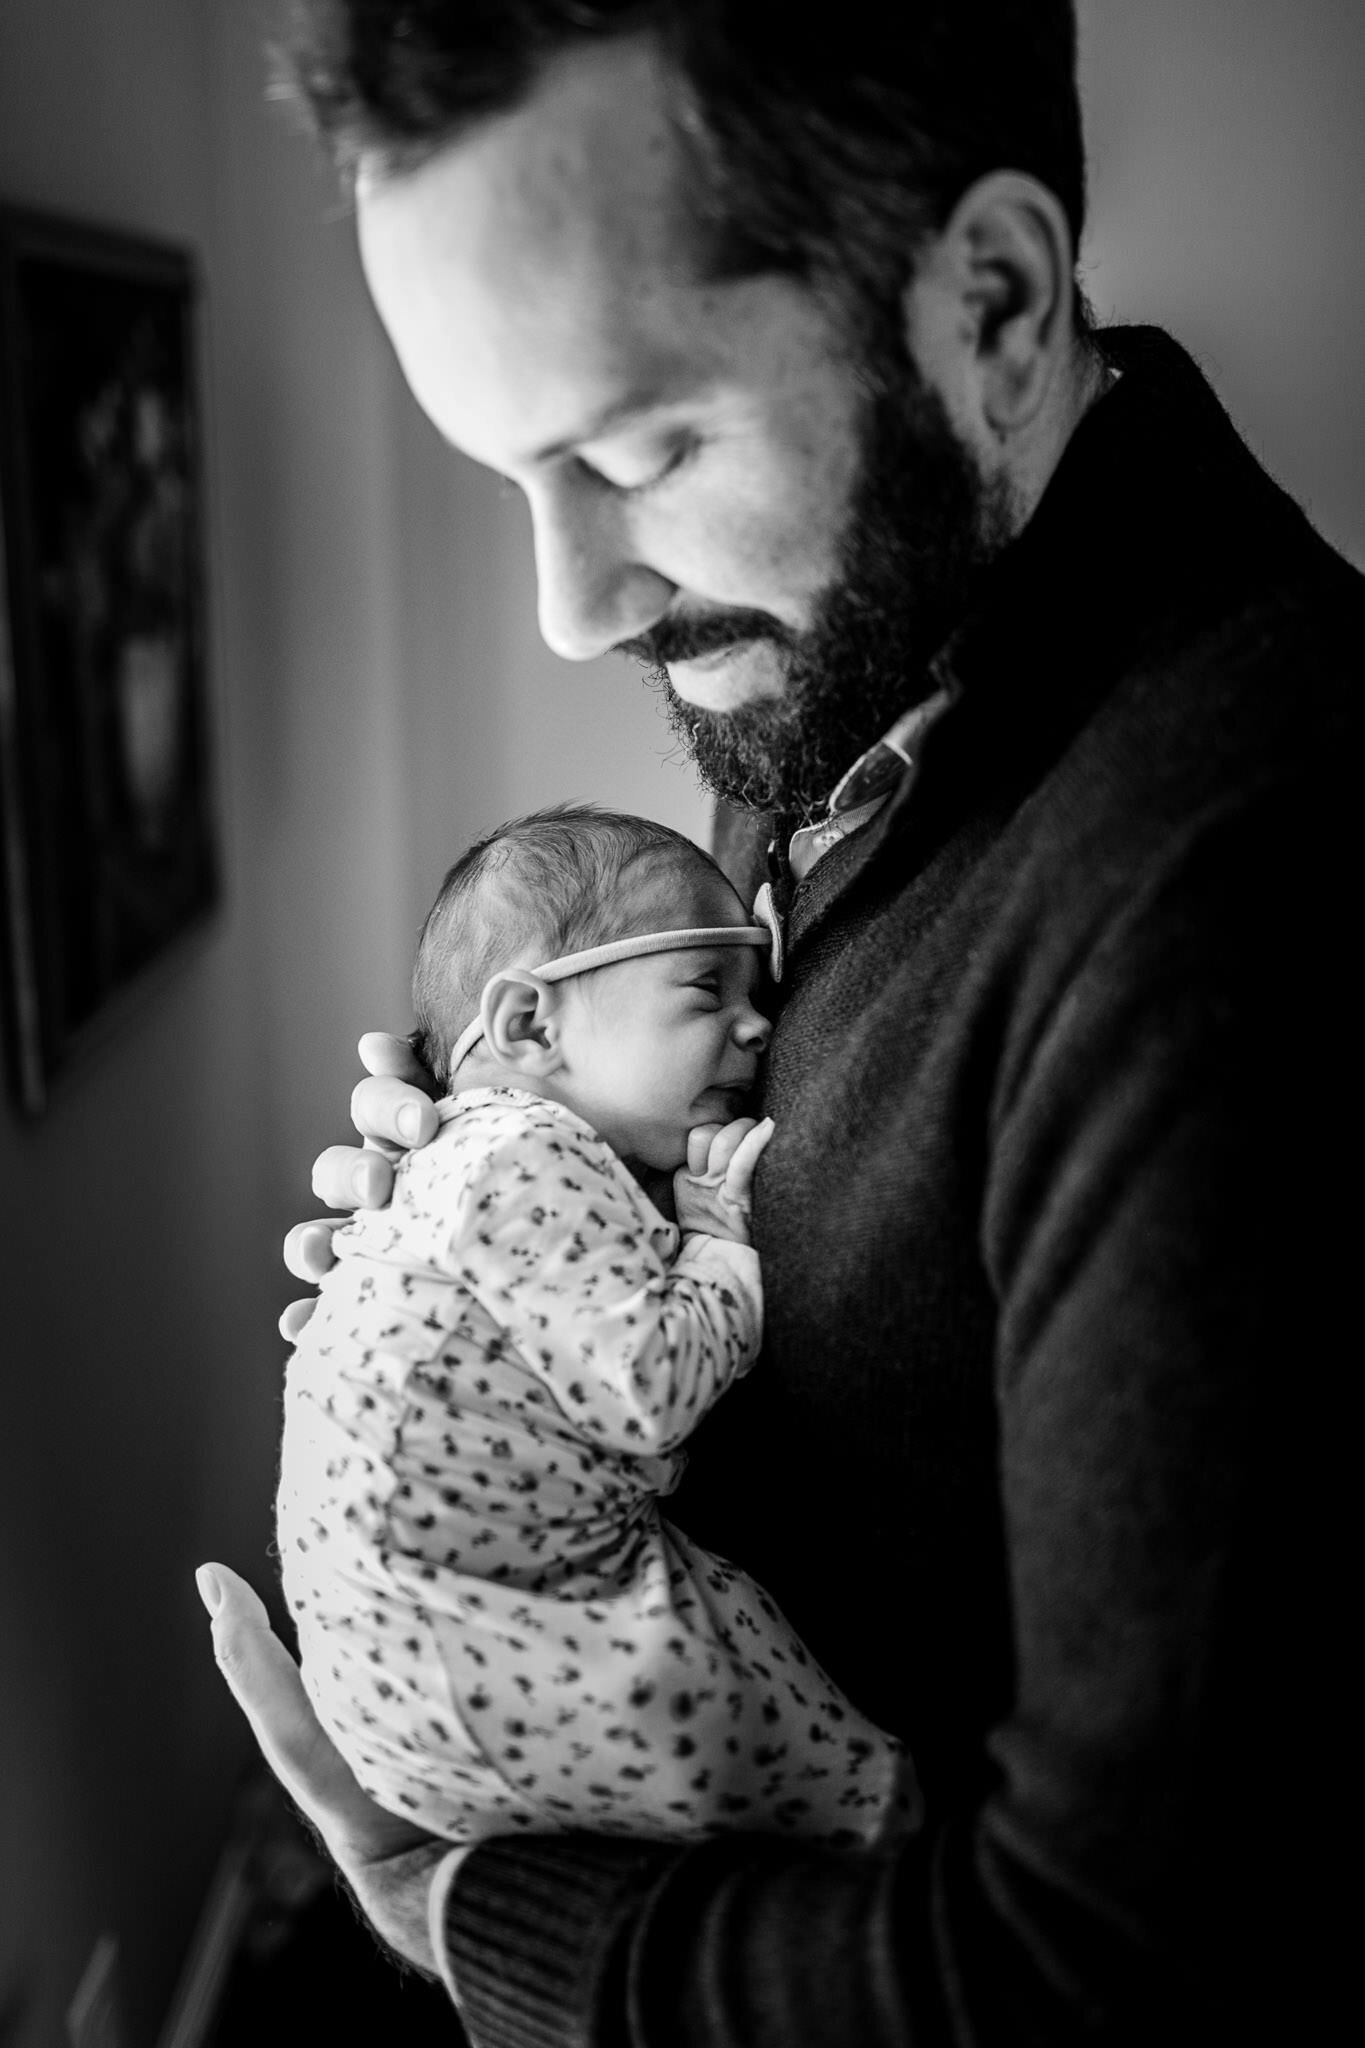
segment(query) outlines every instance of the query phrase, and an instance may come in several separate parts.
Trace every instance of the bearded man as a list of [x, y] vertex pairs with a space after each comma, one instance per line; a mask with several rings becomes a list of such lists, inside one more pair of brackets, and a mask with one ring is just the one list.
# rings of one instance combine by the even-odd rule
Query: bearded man
[[[758, 1575], [857, 1706], [909, 1744], [926, 1796], [923, 1826], [896, 1844], [852, 1855], [737, 1833], [698, 1846], [545, 1834], [449, 1853], [371, 1807], [312, 1721], [291, 1663], [239, 1581], [218, 1566], [204, 1580], [221, 1661], [263, 1744], [393, 1946], [445, 1978], [476, 2044], [866, 2044], [867, 2048], [1319, 2038], [1333, 1956], [1328, 1838], [1344, 1771], [1332, 1572], [1343, 1554], [1330, 1462], [1348, 1267], [1337, 1161], [1347, 1058], [1341, 938], [1361, 584], [1250, 458], [1189, 359], [1154, 330], [1092, 330], [1072, 277], [1084, 201], [1072, 10], [1065, 0], [850, 0], [825, 14], [759, 0], [313, 0], [302, 8], [293, 75], [354, 190], [365, 273], [409, 382], [446, 437], [520, 487], [533, 513], [544, 638], [570, 659], [620, 648], [662, 674], [673, 716], [711, 787], [757, 820], [786, 922], [787, 961], [762, 1106], [776, 1121], [753, 1213], [769, 1308], [764, 1360], [709, 1424], [672, 1513], [690, 1533]], [[372, 1135], [421, 1143], [435, 1118], [395, 1040], [382, 1042], [357, 1117]]]

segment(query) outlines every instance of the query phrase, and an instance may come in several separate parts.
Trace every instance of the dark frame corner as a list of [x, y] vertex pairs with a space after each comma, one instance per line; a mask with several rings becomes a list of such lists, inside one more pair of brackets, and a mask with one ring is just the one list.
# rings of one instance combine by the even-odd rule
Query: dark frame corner
[[219, 866], [212, 804], [206, 666], [203, 502], [194, 257], [177, 246], [0, 206], [0, 901], [10, 1078], [17, 1101], [32, 1114], [44, 1109], [53, 1089], [122, 1018], [148, 997], [166, 963], [218, 903]]

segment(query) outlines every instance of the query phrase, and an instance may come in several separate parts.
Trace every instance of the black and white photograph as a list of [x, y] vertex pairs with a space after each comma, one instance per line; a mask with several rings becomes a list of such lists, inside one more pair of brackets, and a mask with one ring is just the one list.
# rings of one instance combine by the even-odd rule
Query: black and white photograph
[[0, 0], [0, 2014], [8, 2048], [1215, 2048], [1336, 2042], [1354, 2008], [1355, 1466], [1360, 705], [1365, 622], [1365, 6], [1316, 0]]

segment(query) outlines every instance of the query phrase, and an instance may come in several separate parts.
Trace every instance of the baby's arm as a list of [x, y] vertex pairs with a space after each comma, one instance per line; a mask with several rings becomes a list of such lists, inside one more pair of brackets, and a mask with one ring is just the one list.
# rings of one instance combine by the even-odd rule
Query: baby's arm
[[525, 1118], [521, 1112], [490, 1146], [460, 1191], [457, 1221], [439, 1257], [442, 1266], [485, 1305], [576, 1430], [607, 1447], [641, 1456], [665, 1455], [681, 1445], [719, 1395], [754, 1363], [761, 1337], [761, 1293], [756, 1255], [730, 1231], [726, 1236], [694, 1229], [673, 1256], [674, 1235], [602, 1141], [561, 1118]]

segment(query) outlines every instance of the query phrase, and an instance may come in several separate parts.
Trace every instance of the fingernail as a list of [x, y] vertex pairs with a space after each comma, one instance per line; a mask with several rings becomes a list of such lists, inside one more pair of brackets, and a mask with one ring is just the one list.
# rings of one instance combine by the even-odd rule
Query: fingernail
[[396, 1127], [400, 1137], [409, 1144], [415, 1143], [420, 1136], [421, 1124], [421, 1108], [418, 1104], [408, 1103], [400, 1109], [396, 1117]]
[[371, 1193], [371, 1167], [369, 1161], [363, 1159], [353, 1170], [351, 1178], [352, 1192], [362, 1204], [368, 1203]]
[[202, 1600], [210, 1616], [215, 1616], [222, 1602], [223, 1590], [220, 1582], [210, 1566], [205, 1565], [198, 1568], [195, 1573], [196, 1584]]

